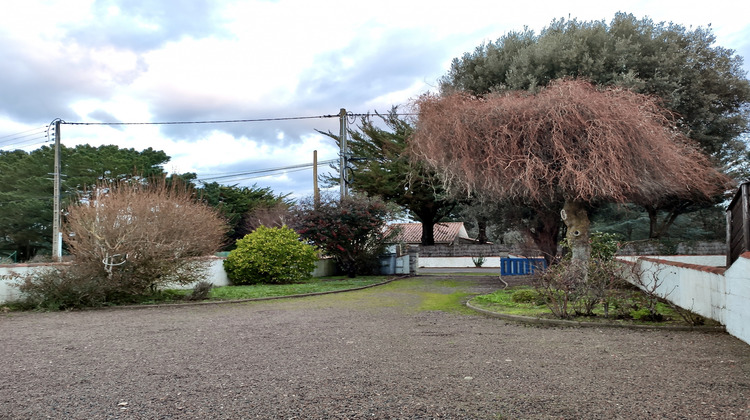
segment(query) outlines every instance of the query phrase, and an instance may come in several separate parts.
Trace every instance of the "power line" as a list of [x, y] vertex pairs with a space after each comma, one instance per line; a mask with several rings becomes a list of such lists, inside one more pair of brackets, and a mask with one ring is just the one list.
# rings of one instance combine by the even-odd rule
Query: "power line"
[[42, 137], [46, 137], [46, 130], [41, 131], [37, 131], [29, 133], [12, 136], [4, 136], [7, 138], [0, 140], [0, 146], [11, 145], [28, 141], [30, 136], [34, 138], [31, 140]]
[[[223, 180], [223, 182], [232, 182], [241, 181], [266, 177], [275, 175], [273, 173], [266, 173], [268, 174], [256, 175], [252, 176], [244, 177], [231, 178]], [[311, 168], [302, 168], [290, 170], [283, 171], [283, 174], [300, 172], [308, 170]]]
[[0, 141], [2, 141], [7, 138], [9, 137], [13, 137], [18, 136], [24, 137], [23, 135], [32, 131], [45, 132], [46, 132], [48, 126], [43, 126], [45, 127], [39, 127], [31, 129], [16, 133], [0, 136]]
[[41, 136], [14, 143], [4, 144], [0, 145], [0, 149], [9, 149], [16, 148], [14, 149], [26, 148], [31, 146], [35, 146], [41, 144], [45, 144], [51, 142], [52, 140], [47, 139], [46, 135]]
[[[266, 176], [272, 173], [277, 172], [288, 171], [297, 169], [302, 170], [308, 169], [313, 167], [314, 163], [306, 163], [304, 164], [292, 165], [288, 166], [264, 169], [242, 172], [224, 174], [215, 176], [200, 177], [196, 180], [204, 182], [207, 181], [213, 181], [229, 179], [239, 177], [243, 177], [247, 175], [253, 175], [264, 174], [259, 176], [260, 177]], [[332, 159], [324, 161], [320, 161], [316, 164], [319, 166], [335, 163], [339, 159]]]
[[213, 124], [236, 123], [266, 122], [275, 121], [303, 120], [310, 119], [338, 118], [338, 115], [318, 115], [316, 116], [306, 116], [288, 117], [266, 118], [246, 119], [224, 120], [185, 121], [148, 122], [68, 122], [62, 121], [61, 124], [72, 125], [106, 125], [110, 126], [117, 125], [178, 125], [201, 124]]
[[[244, 119], [222, 120], [179, 121], [149, 122], [71, 122], [61, 121], [61, 124], [70, 125], [102, 125], [106, 126], [127, 125], [180, 125], [203, 124], [247, 123], [298, 120], [316, 119], [339, 118], [340, 114], [323, 114], [325, 115], [307, 116], [283, 117], [266, 118]], [[369, 113], [347, 113], [347, 117], [366, 117], [374, 115]], [[398, 116], [416, 116], [416, 113], [397, 113]]]

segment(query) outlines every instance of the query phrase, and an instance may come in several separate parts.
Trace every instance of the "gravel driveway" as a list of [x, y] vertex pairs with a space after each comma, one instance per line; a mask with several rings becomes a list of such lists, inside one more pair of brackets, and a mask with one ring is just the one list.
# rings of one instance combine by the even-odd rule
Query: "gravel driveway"
[[416, 419], [445, 418], [510, 419], [669, 419], [750, 419], [750, 346], [726, 334], [643, 330], [531, 327], [468, 313], [424, 310], [424, 303], [455, 292], [484, 293], [500, 286], [493, 277], [459, 277], [454, 283], [436, 275], [403, 280], [366, 290], [333, 295], [238, 304], [50, 313], [13, 313], [0, 316], [0, 419], [199, 419], [304, 418], [327, 419], [393, 418]]

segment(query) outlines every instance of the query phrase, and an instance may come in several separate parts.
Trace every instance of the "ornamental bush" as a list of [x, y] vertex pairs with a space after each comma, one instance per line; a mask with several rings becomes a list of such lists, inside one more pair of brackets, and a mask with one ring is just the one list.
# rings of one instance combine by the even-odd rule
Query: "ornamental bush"
[[237, 241], [235, 250], [231, 251], [223, 264], [228, 277], [232, 284], [238, 285], [264, 283], [277, 284], [287, 284], [301, 281], [310, 278], [317, 259], [317, 250], [312, 246], [301, 242], [296, 232], [286, 226], [270, 228], [260, 225], [256, 230]]

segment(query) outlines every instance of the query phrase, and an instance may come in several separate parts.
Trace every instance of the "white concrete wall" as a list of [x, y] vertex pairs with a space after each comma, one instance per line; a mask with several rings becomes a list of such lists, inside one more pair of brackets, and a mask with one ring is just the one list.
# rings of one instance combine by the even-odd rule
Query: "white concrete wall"
[[725, 318], [727, 331], [731, 334], [750, 344], [750, 252], [746, 252], [728, 269], [725, 274], [727, 280], [726, 297], [726, 313]]
[[19, 298], [20, 294], [19, 289], [14, 286], [20, 282], [16, 275], [24, 275], [36, 271], [51, 268], [65, 266], [69, 265], [71, 263], [32, 263], [30, 264], [18, 264], [0, 265], [0, 303]]
[[[419, 256], [419, 267], [424, 268], [444, 268], [446, 267], [453, 268], [476, 267], [471, 257], [427, 257]], [[495, 256], [493, 257], [484, 257], [485, 261], [482, 267], [489, 268], [500, 268], [500, 256]]]
[[677, 262], [715, 267], [724, 267], [726, 264], [726, 255], [676, 255], [674, 256], [660, 256], [654, 257], [660, 259]]
[[638, 263], [643, 273], [642, 277], [644, 282], [649, 290], [653, 287], [654, 282], [658, 283], [657, 294], [681, 307], [692, 311], [703, 316], [725, 324], [726, 294], [726, 279], [723, 275], [711, 272], [698, 270], [691, 268], [641, 259]]
[[669, 261], [674, 257], [619, 257], [617, 258], [637, 265], [642, 269], [647, 287], [652, 284], [654, 277], [660, 282], [657, 293], [681, 307], [717, 321], [725, 325], [727, 332], [750, 344], [750, 252], [746, 252], [726, 271], [717, 266], [703, 266], [681, 261]]
[[[71, 263], [63, 263], [61, 264], [24, 264], [0, 265], [0, 304], [7, 301], [19, 298], [20, 294], [19, 289], [13, 285], [19, 282], [13, 274], [24, 275], [31, 272], [61, 266], [69, 265]], [[210, 257], [209, 262], [208, 275], [206, 280], [212, 283], [216, 286], [225, 286], [230, 284], [223, 266], [224, 257]], [[315, 269], [312, 274], [313, 277], [321, 277], [334, 275], [336, 271], [335, 263], [329, 259], [327, 260], [319, 260]], [[190, 284], [186, 285], [173, 285], [168, 287], [178, 289], [191, 289], [195, 284]], [[406, 256], [406, 271], [408, 275], [408, 256]]]

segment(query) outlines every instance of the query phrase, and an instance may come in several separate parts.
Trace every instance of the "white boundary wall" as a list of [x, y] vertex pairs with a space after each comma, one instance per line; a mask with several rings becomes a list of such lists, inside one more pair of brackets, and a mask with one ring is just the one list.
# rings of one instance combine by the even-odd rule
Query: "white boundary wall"
[[[34, 263], [27, 264], [0, 265], [0, 304], [7, 301], [19, 298], [20, 294], [19, 289], [13, 285], [18, 281], [12, 274], [22, 275], [47, 268], [51, 268], [70, 265], [72, 263]], [[209, 257], [209, 268], [207, 281], [211, 282], [216, 286], [225, 286], [229, 284], [229, 281], [223, 267], [223, 262], [225, 258], [219, 257]], [[312, 273], [313, 277], [321, 277], [334, 275], [336, 268], [333, 260], [318, 260], [316, 268]], [[193, 285], [175, 285], [171, 288], [179, 288], [188, 289], [193, 287]], [[407, 274], [408, 272], [408, 262], [407, 264]]]
[[673, 261], [673, 257], [619, 257], [618, 259], [634, 264], [638, 264], [647, 285], [653, 284], [653, 279], [657, 278], [660, 283], [656, 293], [679, 306], [717, 321], [726, 326], [727, 331], [750, 345], [750, 251], [740, 257], [731, 267], [725, 270], [718, 266], [700, 265], [682, 261]]
[[[456, 268], [475, 267], [475, 265], [472, 258], [480, 258], [478, 257], [424, 257], [420, 255], [419, 258], [419, 268]], [[493, 256], [491, 257], [484, 257], [485, 260], [482, 266], [484, 268], [500, 268], [500, 256]]]

